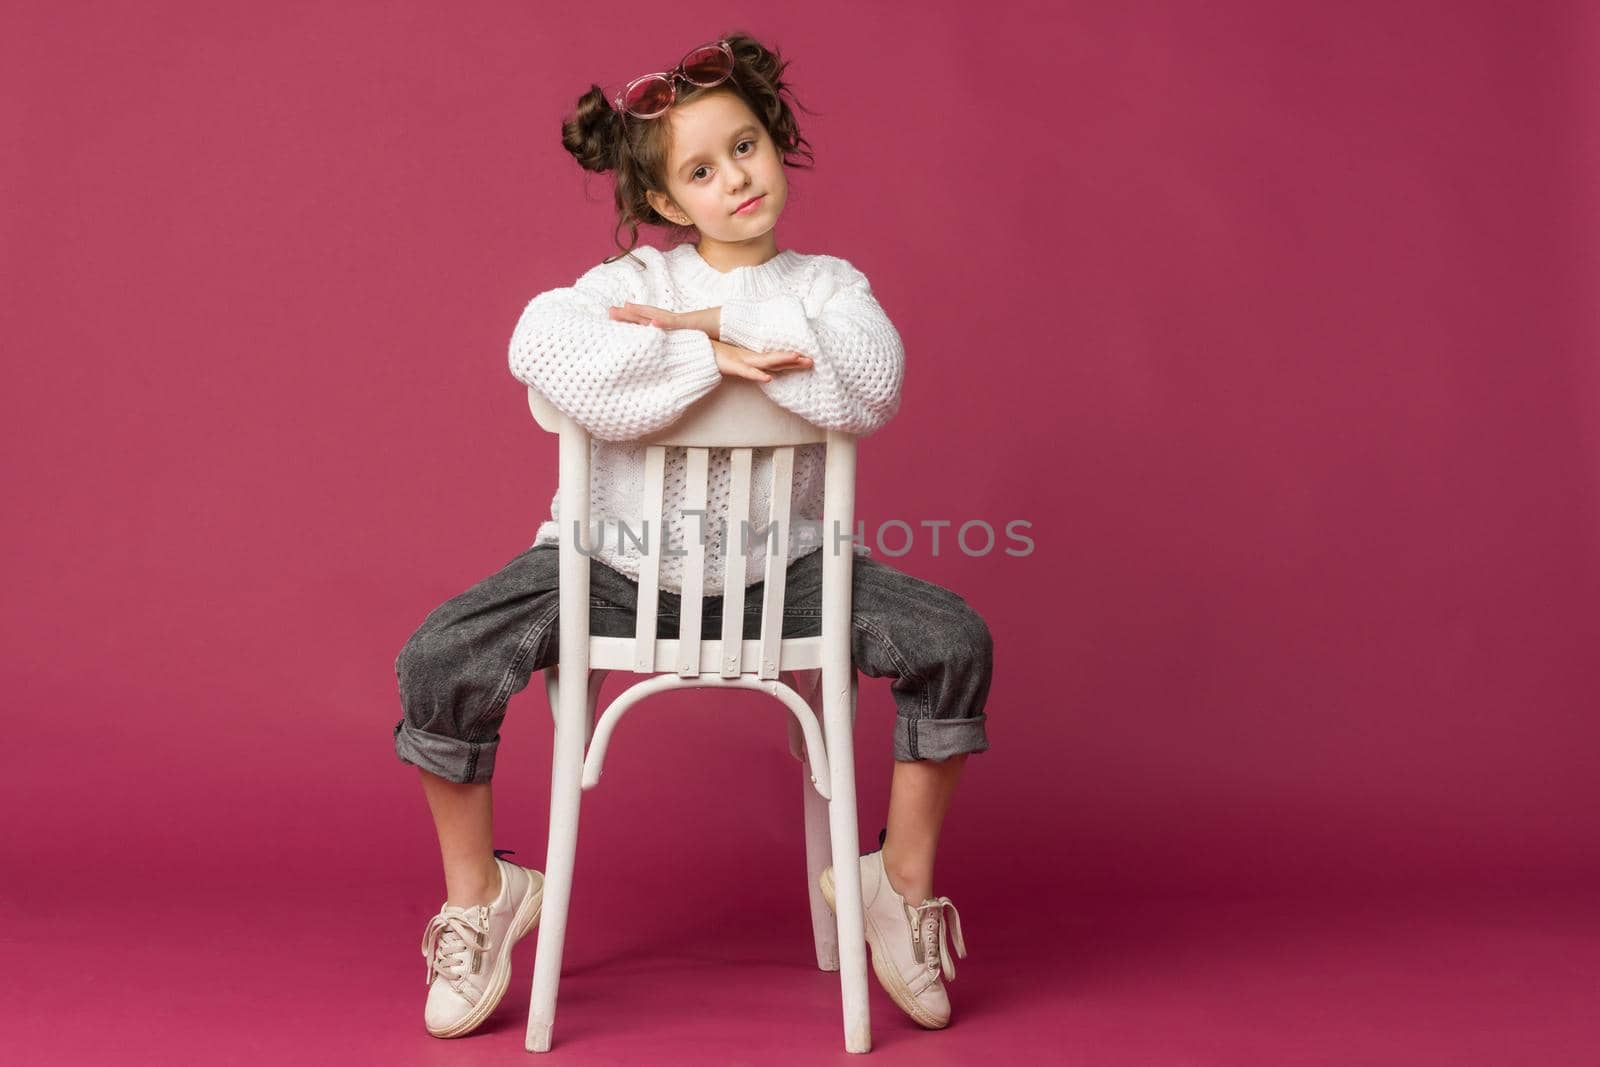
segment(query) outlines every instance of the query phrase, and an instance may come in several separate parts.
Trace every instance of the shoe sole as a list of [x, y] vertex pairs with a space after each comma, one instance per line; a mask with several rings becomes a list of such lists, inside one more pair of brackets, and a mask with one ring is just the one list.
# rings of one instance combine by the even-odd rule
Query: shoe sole
[[[944, 1029], [950, 1020], [940, 1021], [923, 1007], [910, 993], [909, 988], [893, 969], [880, 961], [880, 955], [886, 960], [889, 954], [881, 945], [881, 935], [863, 906], [864, 927], [873, 971], [880, 985], [903, 1011], [922, 1027], [929, 1029]], [[830, 910], [836, 914], [834, 887], [831, 866], [822, 872], [819, 883], [824, 899]]]
[[539, 888], [525, 897], [513, 919], [508, 935], [510, 942], [502, 953], [480, 1002], [466, 1016], [445, 1028], [436, 1031], [429, 1026], [429, 1033], [438, 1038], [450, 1038], [462, 1036], [479, 1026], [498, 1005], [509, 984], [511, 956], [515, 946], [537, 922], [542, 910], [543, 882], [541, 877]]

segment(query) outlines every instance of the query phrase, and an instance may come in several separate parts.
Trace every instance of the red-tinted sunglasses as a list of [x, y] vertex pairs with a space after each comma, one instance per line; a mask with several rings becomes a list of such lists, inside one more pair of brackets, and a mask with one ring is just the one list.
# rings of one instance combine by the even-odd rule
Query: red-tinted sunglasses
[[669, 110], [676, 100], [676, 78], [681, 78], [702, 88], [718, 85], [731, 75], [735, 60], [730, 47], [725, 40], [700, 46], [690, 51], [673, 70], [645, 75], [631, 81], [613, 100], [614, 109], [642, 119], [654, 118]]

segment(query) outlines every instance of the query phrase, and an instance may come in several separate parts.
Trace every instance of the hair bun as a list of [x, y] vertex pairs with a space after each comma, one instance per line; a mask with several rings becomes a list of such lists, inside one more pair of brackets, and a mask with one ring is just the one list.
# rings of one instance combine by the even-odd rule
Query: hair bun
[[590, 171], [603, 173], [616, 168], [622, 131], [622, 115], [614, 109], [599, 86], [594, 85], [579, 99], [574, 113], [562, 122], [562, 144], [583, 168]]

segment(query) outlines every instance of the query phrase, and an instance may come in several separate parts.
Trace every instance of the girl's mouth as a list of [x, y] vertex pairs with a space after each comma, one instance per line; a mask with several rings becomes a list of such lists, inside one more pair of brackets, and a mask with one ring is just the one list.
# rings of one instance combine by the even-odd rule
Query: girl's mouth
[[748, 201], [735, 210], [734, 214], [746, 214], [758, 207], [764, 199], [765, 194]]

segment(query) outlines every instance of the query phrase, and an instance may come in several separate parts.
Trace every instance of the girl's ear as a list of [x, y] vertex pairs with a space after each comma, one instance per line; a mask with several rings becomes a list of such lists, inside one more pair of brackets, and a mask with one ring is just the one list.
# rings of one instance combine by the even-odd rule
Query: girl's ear
[[646, 199], [657, 212], [657, 213], [679, 225], [687, 225], [689, 221], [687, 215], [668, 197], [654, 190], [646, 192]]

